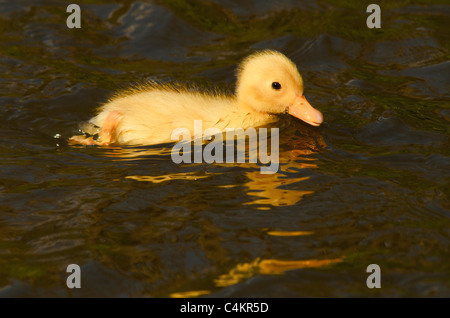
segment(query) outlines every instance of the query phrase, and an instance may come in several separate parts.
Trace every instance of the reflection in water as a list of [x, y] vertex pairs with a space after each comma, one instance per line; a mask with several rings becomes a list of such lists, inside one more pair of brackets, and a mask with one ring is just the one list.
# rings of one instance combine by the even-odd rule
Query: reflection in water
[[[157, 147], [136, 147], [116, 146], [112, 146], [106, 147], [107, 151], [104, 155], [111, 157], [118, 158], [118, 160], [133, 160], [131, 159], [140, 160], [145, 159], [149, 157], [159, 157], [159, 159], [166, 159], [167, 156], [170, 156], [171, 151], [171, 147], [165, 147], [164, 145]], [[171, 159], [167, 158], [169, 160]]]
[[264, 260], [258, 259], [250, 263], [246, 263], [238, 264], [227, 273], [219, 276], [214, 282], [217, 287], [224, 287], [236, 284], [246, 279], [259, 274], [266, 275], [282, 274], [287, 271], [296, 269], [309, 268], [317, 268], [336, 263], [342, 262], [342, 258], [332, 259], [325, 259], [319, 260], [315, 259], [305, 260], [291, 260], [263, 259]]
[[297, 190], [281, 189], [280, 187], [309, 179], [308, 177], [292, 178], [286, 178], [282, 175], [278, 174], [268, 175], [262, 175], [258, 172], [247, 172], [246, 176], [251, 180], [245, 184], [248, 189], [247, 193], [251, 196], [255, 196], [259, 198], [245, 204], [266, 205], [270, 206], [259, 206], [258, 209], [265, 210], [263, 209], [269, 210], [271, 206], [284, 206], [296, 204], [304, 195], [313, 193], [312, 191], [304, 190]]
[[191, 298], [209, 294], [211, 292], [208, 290], [198, 290], [196, 291], [178, 292], [170, 294], [170, 297], [173, 298]]
[[177, 180], [190, 180], [195, 181], [199, 179], [206, 178], [209, 176], [205, 175], [199, 175], [195, 172], [190, 172], [186, 173], [176, 173], [157, 176], [127, 176], [124, 178], [140, 181], [155, 183], [161, 183], [166, 181]]
[[[309, 136], [295, 137], [290, 137], [289, 143], [292, 148], [280, 152], [279, 158], [280, 162], [280, 172], [273, 174], [261, 174], [257, 172], [246, 172], [246, 175], [249, 180], [245, 185], [248, 189], [247, 194], [257, 198], [252, 201], [245, 203], [249, 205], [257, 205], [257, 209], [263, 210], [267, 210], [273, 207], [294, 205], [300, 201], [304, 195], [312, 194], [314, 192], [306, 189], [297, 189], [298, 184], [309, 179], [309, 176], [295, 177], [292, 172], [297, 172], [302, 169], [313, 169], [318, 167], [313, 161], [317, 160], [310, 155], [317, 152], [326, 145], [319, 131], [315, 131], [313, 135]], [[289, 185], [292, 189], [288, 189]], [[292, 188], [294, 184], [295, 189]]]
[[309, 231], [271, 231], [267, 232], [268, 235], [277, 236], [299, 236], [310, 235], [314, 233], [310, 231]]
[[[258, 210], [267, 210], [273, 207], [294, 205], [301, 200], [304, 195], [312, 194], [313, 190], [287, 189], [285, 187], [295, 185], [296, 188], [299, 183], [309, 179], [309, 176], [296, 177], [292, 175], [292, 171], [298, 171], [302, 169], [309, 169], [318, 168], [314, 161], [316, 159], [309, 156], [324, 147], [325, 143], [319, 131], [310, 136], [304, 136], [301, 138], [291, 137], [291, 147], [302, 147], [286, 150], [279, 153], [279, 160], [280, 168], [278, 172], [273, 174], [262, 174], [260, 170], [251, 171], [259, 165], [250, 163], [222, 163], [214, 165], [223, 167], [231, 165], [235, 165], [251, 170], [245, 173], [249, 181], [242, 185], [246, 188], [246, 193], [251, 197], [257, 197], [251, 201], [244, 204], [248, 205], [255, 205]], [[126, 159], [133, 158], [137, 160], [155, 156], [167, 160], [171, 160], [170, 156], [171, 148], [167, 147], [158, 148], [154, 147], [150, 148], [136, 148], [128, 147], [126, 148], [114, 147], [106, 154], [109, 156]], [[195, 172], [181, 173], [174, 173], [170, 172], [162, 175], [151, 176], [141, 175], [126, 176], [125, 178], [140, 181], [155, 183], [159, 183], [172, 180], [190, 180], [195, 181], [209, 176]], [[227, 185], [218, 185], [219, 188], [226, 188], [241, 187], [241, 184], [231, 184]], [[247, 162], [249, 157], [249, 152], [258, 150], [247, 146], [245, 157]], [[270, 145], [270, 137], [265, 142]], [[286, 173], [291, 174], [286, 177]]]
[[[257, 164], [245, 163], [223, 163], [214, 165], [223, 167], [233, 165], [246, 169], [245, 174], [247, 182], [239, 184], [216, 185], [217, 188], [227, 189], [240, 187], [244, 189], [246, 194], [252, 200], [243, 203], [259, 210], [265, 210], [275, 207], [296, 205], [304, 195], [310, 194], [314, 192], [306, 189], [297, 189], [300, 184], [310, 178], [306, 176], [292, 176], [304, 169], [316, 169], [315, 158], [310, 156], [325, 145], [320, 133], [315, 133], [314, 135], [300, 138], [292, 137], [289, 149], [281, 151], [279, 155], [280, 170], [273, 174], [262, 174]], [[236, 284], [255, 275], [267, 275], [282, 274], [289, 270], [305, 268], [316, 268], [343, 261], [340, 259], [332, 259], [286, 260], [258, 258], [250, 263], [239, 263], [227, 273], [219, 276], [213, 280], [214, 287], [224, 287]], [[124, 178], [144, 182], [148, 182], [156, 184], [174, 180], [187, 180], [194, 181], [210, 177], [216, 173], [205, 173], [201, 171], [189, 172], [169, 172], [159, 175], [129, 175]], [[109, 154], [115, 157], [134, 158], [152, 156], [160, 154], [162, 159], [171, 160], [166, 149], [153, 148], [144, 150], [139, 148], [135, 153], [131, 149], [115, 150]], [[310, 235], [314, 232], [297, 230], [287, 231], [279, 229], [266, 232], [268, 236], [293, 237]], [[174, 292], [169, 295], [174, 298], [195, 297], [210, 294], [211, 290], [203, 289], [180, 292]], [[221, 254], [226, 253], [221, 243], [213, 250], [223, 250]], [[247, 149], [246, 154], [248, 160], [248, 151], [255, 151], [255, 149]], [[214, 241], [209, 237], [208, 242], [212, 243]]]
[[[343, 258], [331, 259], [324, 259], [318, 260], [314, 259], [306, 260], [295, 260], [291, 261], [287, 260], [269, 259], [263, 259], [259, 258], [253, 261], [254, 262], [238, 264], [227, 273], [219, 276], [219, 277], [213, 280], [216, 287], [226, 287], [237, 284], [256, 275], [279, 275], [291, 270], [307, 268], [318, 268], [332, 264], [342, 262]], [[171, 293], [169, 297], [176, 298], [183, 298], [196, 297], [209, 294], [211, 292], [207, 290], [193, 290], [191, 291]]]
[[[302, 182], [309, 179], [309, 177], [286, 177], [286, 175], [281, 173], [269, 174], [263, 174], [259, 171], [245, 172], [245, 176], [250, 180], [244, 184], [248, 196], [257, 198], [245, 203], [247, 205], [255, 205], [258, 210], [267, 210], [273, 207], [294, 205], [301, 200], [304, 195], [312, 194], [314, 192], [309, 190], [287, 189], [284, 187]], [[152, 175], [154, 176], [138, 175], [127, 176], [124, 178], [144, 182], [159, 183], [174, 180], [190, 180], [194, 181], [211, 176], [196, 172], [170, 173], [172, 172], [161, 175]], [[295, 169], [316, 168], [316, 165], [312, 163], [298, 163], [295, 165], [287, 161], [286, 167], [291, 168], [295, 166]], [[219, 185], [218, 188], [233, 188], [241, 185], [229, 184], [231, 185]], [[133, 153], [127, 151], [126, 158], [134, 157]], [[241, 166], [249, 166], [252, 164], [235, 164]], [[153, 150], [146, 154], [154, 154], [157, 152]], [[119, 156], [119, 152], [115, 152], [113, 156]]]

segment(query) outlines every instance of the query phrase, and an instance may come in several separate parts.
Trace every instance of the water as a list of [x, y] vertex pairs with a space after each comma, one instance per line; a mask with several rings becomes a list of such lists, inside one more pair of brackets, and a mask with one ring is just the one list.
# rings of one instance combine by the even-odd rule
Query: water
[[[382, 11], [382, 29], [366, 28], [366, 5], [359, 1], [171, 1], [76, 1], [82, 8], [82, 29], [67, 29], [66, 1], [0, 1], [0, 181], [0, 296], [171, 297], [187, 296], [242, 297], [318, 297], [377, 296], [450, 297], [449, 106], [449, 6], [442, 1], [379, 1]], [[305, 94], [312, 105], [324, 113], [325, 123], [317, 128], [283, 117], [280, 135], [280, 171], [274, 175], [263, 175], [256, 164], [174, 164], [170, 158], [171, 144], [146, 147], [70, 147], [66, 141], [111, 93], [138, 80], [180, 81], [233, 90], [235, 66], [247, 54], [266, 47], [286, 53], [298, 66], [305, 80]], [[68, 264], [79, 264], [82, 272], [82, 289], [67, 289]], [[366, 284], [368, 264], [378, 264], [381, 269], [381, 289], [368, 289]]]

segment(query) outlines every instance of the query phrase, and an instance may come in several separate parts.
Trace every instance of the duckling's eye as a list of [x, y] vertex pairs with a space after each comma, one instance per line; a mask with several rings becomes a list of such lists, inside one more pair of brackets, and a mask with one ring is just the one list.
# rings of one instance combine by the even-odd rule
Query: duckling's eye
[[273, 82], [272, 84], [272, 88], [276, 90], [277, 90], [281, 89], [281, 84], [278, 82]]

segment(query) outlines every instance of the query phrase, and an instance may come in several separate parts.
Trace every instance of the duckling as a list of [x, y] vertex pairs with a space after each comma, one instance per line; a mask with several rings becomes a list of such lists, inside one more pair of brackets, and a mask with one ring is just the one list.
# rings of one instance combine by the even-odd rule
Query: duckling
[[217, 128], [223, 131], [227, 128], [242, 128], [257, 127], [279, 120], [277, 115], [287, 113], [313, 126], [318, 126], [324, 121], [321, 112], [311, 106], [303, 94], [303, 81], [295, 64], [282, 53], [271, 50], [264, 50], [253, 54], [244, 59], [238, 68], [236, 90], [234, 95], [219, 93], [196, 92], [170, 85], [163, 85], [152, 82], [116, 94], [105, 104], [99, 108], [99, 113], [88, 122], [100, 128], [98, 140], [81, 136], [73, 136], [69, 142], [73, 144], [96, 145], [118, 144], [123, 145], [149, 145], [170, 142], [172, 133], [176, 128], [187, 128], [193, 136], [194, 120], [202, 120], [202, 129]]

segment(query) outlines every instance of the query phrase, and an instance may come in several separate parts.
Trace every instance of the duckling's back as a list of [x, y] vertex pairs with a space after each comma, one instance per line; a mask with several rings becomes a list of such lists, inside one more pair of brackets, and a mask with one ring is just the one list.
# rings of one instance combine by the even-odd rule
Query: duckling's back
[[127, 94], [120, 94], [114, 97], [107, 103], [100, 107], [100, 113], [89, 121], [100, 128], [110, 112], [116, 111], [122, 115], [114, 136], [117, 143], [124, 144], [154, 144], [166, 142], [172, 142], [171, 137], [173, 131], [177, 128], [187, 128], [193, 136], [194, 120], [202, 120], [202, 130], [212, 127], [222, 129], [223, 119], [236, 111], [235, 97], [221, 94], [214, 95], [207, 93], [193, 92], [186, 90], [179, 90], [161, 87], [151, 87], [146, 90], [139, 89]]

